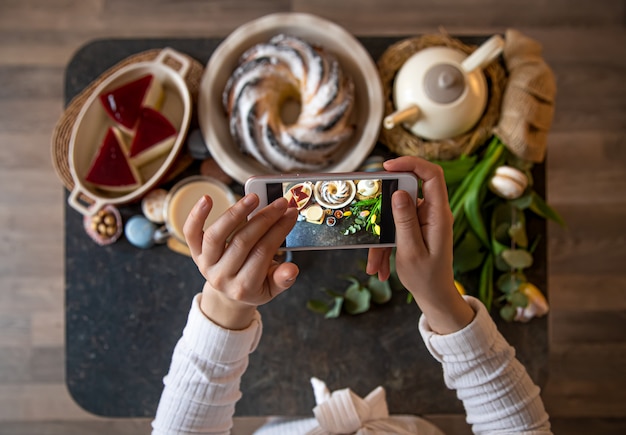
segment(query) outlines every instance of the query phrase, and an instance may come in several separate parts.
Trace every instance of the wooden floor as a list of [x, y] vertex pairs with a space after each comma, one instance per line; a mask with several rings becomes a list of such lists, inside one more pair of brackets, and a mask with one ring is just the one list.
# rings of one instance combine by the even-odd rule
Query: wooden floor
[[[49, 136], [63, 108], [64, 67], [78, 47], [97, 37], [224, 36], [240, 24], [275, 11], [306, 11], [332, 19], [357, 35], [417, 34], [434, 31], [442, 25], [452, 34], [491, 33], [514, 27], [542, 41], [546, 59], [556, 72], [559, 87], [555, 123], [549, 139], [547, 187], [548, 200], [559, 210], [569, 224], [567, 229], [549, 225], [550, 351], [550, 380], [542, 393], [557, 433], [577, 434], [626, 433], [626, 4], [624, 0], [575, 1], [571, 0], [399, 0], [387, 1], [365, 0], [178, 0], [0, 0], [0, 434], [132, 434], [149, 432], [148, 420], [111, 420], [94, 417], [79, 408], [68, 395], [64, 382], [63, 190], [50, 163]], [[468, 431], [461, 417], [435, 419], [454, 434]], [[258, 421], [238, 420], [236, 433], [247, 433]]]

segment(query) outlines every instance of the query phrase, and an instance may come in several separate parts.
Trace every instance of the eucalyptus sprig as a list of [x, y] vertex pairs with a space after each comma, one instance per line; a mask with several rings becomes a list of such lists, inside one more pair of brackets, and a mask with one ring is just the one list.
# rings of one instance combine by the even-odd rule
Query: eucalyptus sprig
[[329, 300], [320, 300], [316, 299], [308, 301], [307, 306], [310, 310], [324, 315], [327, 318], [337, 318], [343, 310], [352, 315], [360, 314], [369, 310], [372, 302], [378, 304], [383, 304], [387, 302], [391, 299], [392, 293], [391, 287], [388, 281], [381, 281], [374, 275], [369, 276], [367, 280], [363, 282], [351, 275], [344, 278], [350, 284], [341, 292], [325, 289], [324, 293], [328, 296]]
[[[338, 291], [326, 289], [321, 290], [326, 296], [326, 300], [313, 299], [307, 302], [307, 308], [314, 312], [322, 314], [327, 318], [337, 318], [344, 312], [353, 315], [363, 313], [371, 309], [373, 303], [379, 305], [384, 304], [390, 301], [394, 291], [401, 290], [405, 290], [398, 277], [395, 266], [395, 248], [390, 255], [390, 276], [388, 280], [384, 281], [380, 281], [376, 275], [371, 275], [362, 280], [353, 275], [339, 277], [348, 282], [348, 285], [342, 291]], [[359, 267], [363, 272], [365, 271], [366, 263], [362, 262]], [[410, 302], [409, 298], [406, 302]]]

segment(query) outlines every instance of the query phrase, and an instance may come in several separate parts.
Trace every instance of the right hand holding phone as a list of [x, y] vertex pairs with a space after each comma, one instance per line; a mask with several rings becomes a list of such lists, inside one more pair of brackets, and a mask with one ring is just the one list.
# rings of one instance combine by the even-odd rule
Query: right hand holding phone
[[[453, 245], [452, 229], [453, 217], [449, 206], [445, 181], [441, 167], [422, 159], [406, 156], [384, 162], [384, 169], [393, 172], [414, 172], [422, 182], [423, 198], [417, 200], [417, 207], [413, 199], [404, 191], [396, 191], [392, 198], [392, 208], [396, 229], [396, 271], [401, 282], [412, 294], [415, 300], [425, 315], [432, 329], [441, 334], [447, 334], [463, 328], [473, 319], [474, 312], [456, 290], [452, 267]], [[371, 274], [378, 273], [381, 279], [388, 279], [390, 271], [389, 260], [391, 249], [372, 248], [369, 252], [367, 270]]]

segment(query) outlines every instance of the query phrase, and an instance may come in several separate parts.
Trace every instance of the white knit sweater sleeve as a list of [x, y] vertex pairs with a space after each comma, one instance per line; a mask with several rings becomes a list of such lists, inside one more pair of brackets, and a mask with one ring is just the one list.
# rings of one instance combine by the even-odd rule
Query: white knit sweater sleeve
[[463, 402], [467, 416], [467, 420], [476, 434], [551, 434], [549, 419], [540, 396], [540, 389], [534, 384], [524, 367], [515, 357], [515, 352], [500, 333], [483, 304], [475, 298], [465, 297], [476, 313], [475, 319], [464, 329], [448, 335], [438, 335], [430, 329], [426, 318], [422, 316], [420, 320], [420, 332], [429, 351], [442, 364], [445, 382], [448, 388], [457, 390], [457, 397]]
[[248, 365], [248, 355], [256, 349], [262, 332], [261, 318], [258, 311], [251, 325], [244, 331], [233, 331], [222, 328], [210, 321], [201, 311], [199, 305], [201, 295], [197, 295], [193, 300], [187, 323], [174, 351], [169, 371], [164, 380], [164, 388], [152, 426], [154, 435], [205, 434], [229, 434], [232, 427], [235, 404], [241, 397], [240, 380]]

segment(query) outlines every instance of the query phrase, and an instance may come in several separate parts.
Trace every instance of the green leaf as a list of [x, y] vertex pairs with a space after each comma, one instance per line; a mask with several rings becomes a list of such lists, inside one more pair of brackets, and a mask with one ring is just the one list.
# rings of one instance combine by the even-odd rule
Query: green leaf
[[502, 252], [502, 258], [512, 267], [518, 269], [522, 269], [527, 268], [531, 266], [533, 262], [533, 258], [531, 254], [527, 251], [522, 249], [507, 249]]
[[330, 307], [325, 316], [325, 318], [336, 318], [340, 315], [343, 304], [344, 298], [341, 296], [339, 296], [334, 298], [334, 302], [332, 307], [331, 309]]
[[511, 200], [510, 199], [510, 203], [520, 210], [522, 210], [526, 209], [530, 207], [533, 201], [533, 197], [532, 192], [529, 192], [518, 198]]
[[352, 286], [353, 285], [359, 286], [361, 285], [360, 282], [357, 277], [356, 277], [352, 275], [348, 275], [344, 276], [344, 279], [350, 282]]
[[522, 283], [526, 282], [526, 276], [521, 272], [517, 271], [509, 272], [502, 274], [498, 279], [496, 284], [499, 290], [507, 295], [516, 292], [519, 287]]
[[369, 276], [369, 278], [367, 287], [371, 293], [371, 297], [372, 301], [378, 304], [386, 303], [391, 299], [392, 293], [390, 285], [388, 281], [380, 281], [375, 275]]
[[446, 183], [448, 186], [460, 183], [467, 175], [473, 167], [475, 165], [477, 156], [475, 155], [471, 156], [463, 155], [460, 158], [448, 161], [431, 161], [434, 163], [442, 167]]
[[458, 214], [460, 215], [455, 216], [453, 226], [453, 243], [455, 247], [458, 244], [467, 230], [468, 226], [467, 219], [466, 220], [463, 210]]
[[508, 233], [512, 240], [519, 246], [525, 248], [528, 246], [528, 240], [525, 226], [523, 222], [519, 221], [512, 224], [508, 231]]
[[330, 308], [327, 303], [324, 302], [319, 300], [309, 300], [307, 303], [307, 308], [312, 311], [321, 314], [327, 314], [330, 309]]
[[520, 307], [523, 308], [527, 306], [528, 304], [528, 300], [527, 296], [522, 293], [518, 291], [511, 293], [507, 299], [514, 308]]
[[453, 268], [455, 273], [464, 273], [476, 269], [483, 263], [486, 253], [480, 241], [473, 232], [467, 231], [465, 235], [454, 251], [453, 262]]
[[510, 271], [511, 267], [503, 258], [501, 254], [504, 250], [509, 249], [508, 247], [500, 245], [497, 250], [498, 250], [498, 255], [495, 256], [494, 265], [497, 270], [504, 272]]
[[345, 301], [344, 300], [346, 311], [350, 314], [359, 314], [365, 312], [370, 308], [370, 304], [371, 294], [367, 289], [359, 285], [353, 285], [349, 286], [344, 295]]
[[503, 222], [498, 224], [493, 231], [493, 239], [501, 244], [506, 246], [510, 246], [511, 240], [510, 230], [511, 226], [510, 222]]
[[333, 290], [327, 289], [326, 288], [325, 292], [328, 296], [334, 299], [334, 298], [339, 297], [343, 297], [343, 294], [337, 292]]
[[487, 308], [490, 311], [493, 299], [493, 258], [490, 254], [486, 259], [483, 265], [480, 276], [479, 283], [479, 298]]
[[514, 320], [516, 314], [516, 310], [513, 306], [509, 305], [504, 305], [500, 310], [500, 316], [506, 321], [510, 322]]
[[481, 162], [477, 164], [473, 172], [476, 173], [468, 187], [464, 203], [465, 213], [470, 226], [484, 245], [489, 249], [490, 246], [482, 216], [482, 202], [487, 189], [487, 178], [500, 163], [503, 157], [504, 147], [499, 141], [495, 142], [492, 141], [484, 158]]
[[531, 254], [534, 253], [534, 252], [538, 246], [541, 240], [542, 239], [541, 234], [537, 235], [537, 236], [528, 250]]
[[537, 193], [533, 191], [532, 194], [532, 202], [530, 208], [533, 212], [542, 217], [548, 219], [552, 220], [560, 225], [560, 226], [565, 227], [565, 223], [562, 217], [541, 198]]
[[462, 212], [466, 197], [470, 190], [470, 186], [473, 182], [479, 172], [479, 167], [484, 164], [485, 159], [492, 155], [495, 150], [503, 149], [503, 144], [495, 135], [489, 144], [485, 153], [485, 156], [481, 162], [473, 167], [471, 171], [469, 171], [458, 187], [454, 191], [449, 201], [455, 222], [461, 212]]

